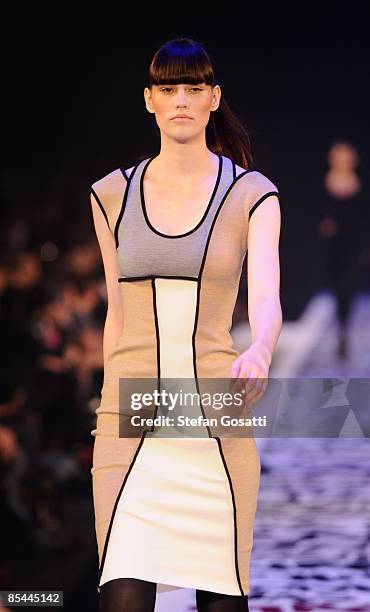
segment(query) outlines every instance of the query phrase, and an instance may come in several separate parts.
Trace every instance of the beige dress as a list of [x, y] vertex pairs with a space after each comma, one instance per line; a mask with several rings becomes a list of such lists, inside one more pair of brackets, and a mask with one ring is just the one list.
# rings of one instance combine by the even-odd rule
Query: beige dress
[[94, 183], [91, 189], [104, 215], [115, 240], [120, 274], [118, 279], [124, 307], [124, 325], [115, 348], [108, 357], [95, 429], [91, 432], [94, 437], [92, 477], [96, 532], [99, 557], [99, 573], [98, 588], [107, 581], [122, 577], [132, 577], [157, 582], [159, 591], [182, 587], [238, 595], [249, 594], [249, 572], [260, 475], [259, 455], [254, 437], [222, 437], [210, 427], [199, 437], [167, 437], [143, 431], [135, 437], [121, 436], [122, 411], [119, 404], [120, 379], [186, 379], [189, 386], [199, 390], [202, 379], [230, 379], [232, 362], [239, 354], [233, 347], [230, 331], [243, 262], [246, 254], [249, 218], [259, 204], [270, 195], [278, 195], [276, 186], [259, 171], [240, 171], [229, 157], [219, 155], [219, 171], [212, 196], [202, 217], [194, 228], [181, 235], [165, 235], [152, 226], [147, 214], [143, 189], [144, 173], [153, 156], [138, 163], [129, 175], [120, 167]]

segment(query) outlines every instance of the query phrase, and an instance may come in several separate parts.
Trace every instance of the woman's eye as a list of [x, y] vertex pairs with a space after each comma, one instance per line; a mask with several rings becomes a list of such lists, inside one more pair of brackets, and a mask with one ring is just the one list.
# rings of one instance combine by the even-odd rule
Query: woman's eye
[[[167, 88], [163, 88], [160, 90], [164, 92], [173, 91], [173, 88], [168, 87]], [[191, 90], [196, 91], [201, 91], [201, 88], [197, 87], [193, 87], [192, 89], [191, 87]]]

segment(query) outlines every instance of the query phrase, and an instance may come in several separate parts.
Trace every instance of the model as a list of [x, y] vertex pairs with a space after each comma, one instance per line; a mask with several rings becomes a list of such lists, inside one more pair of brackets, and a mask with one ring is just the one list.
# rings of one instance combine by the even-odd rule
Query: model
[[337, 356], [345, 359], [349, 356], [350, 320], [352, 306], [354, 297], [361, 287], [363, 268], [362, 263], [365, 259], [369, 240], [368, 211], [368, 193], [367, 182], [360, 177], [357, 168], [361, 161], [359, 152], [352, 143], [344, 141], [336, 141], [330, 147], [327, 154], [328, 168], [320, 178], [322, 182], [315, 193], [316, 200], [319, 204], [321, 217], [319, 227], [319, 233], [323, 241], [323, 254], [326, 260], [329, 287], [332, 291], [336, 300], [335, 309], [338, 326], [338, 339], [336, 347]]
[[[187, 381], [188, 387], [199, 391], [203, 380], [235, 378], [249, 405], [255, 405], [264, 393], [273, 352], [281, 329], [279, 254], [280, 214], [279, 195], [275, 184], [257, 170], [252, 170], [248, 135], [221, 95], [209, 56], [202, 45], [188, 38], [178, 38], [165, 43], [153, 57], [144, 96], [147, 111], [153, 114], [160, 134], [160, 153], [142, 159], [130, 168], [119, 168], [93, 183], [90, 191], [93, 220], [103, 259], [109, 304], [104, 331], [104, 380], [95, 428], [92, 476], [99, 570], [100, 611], [154, 611], [156, 592], [180, 587], [196, 589], [197, 610], [211, 612], [248, 610], [249, 569], [260, 474], [260, 459], [253, 435], [241, 437], [223, 436], [207, 425], [198, 435], [183, 435], [182, 428], [174, 428], [172, 433], [143, 427], [135, 437], [122, 432], [123, 413], [129, 414], [122, 405], [122, 380]], [[230, 332], [243, 262], [248, 250], [248, 308], [252, 339], [250, 346], [240, 354], [234, 349]], [[149, 416], [157, 416], [157, 406]]]

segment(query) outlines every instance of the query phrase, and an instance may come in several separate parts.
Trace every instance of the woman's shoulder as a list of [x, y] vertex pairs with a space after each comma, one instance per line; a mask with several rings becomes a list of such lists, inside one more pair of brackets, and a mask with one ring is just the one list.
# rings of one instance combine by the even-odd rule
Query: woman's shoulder
[[234, 168], [234, 176], [237, 181], [242, 181], [244, 184], [252, 189], [262, 189], [274, 191], [278, 191], [276, 184], [266, 175], [256, 168], [249, 168], [247, 169], [233, 162]]
[[236, 180], [241, 181], [248, 195], [253, 199], [270, 193], [279, 195], [279, 191], [276, 183], [270, 179], [267, 175], [256, 169], [246, 169], [236, 165]]
[[119, 167], [96, 179], [90, 186], [90, 191], [94, 199], [98, 204], [102, 211], [111, 230], [116, 227], [117, 220], [122, 207], [122, 203], [129, 177], [131, 172], [135, 166], [128, 168]]
[[103, 189], [110, 189], [111, 187], [116, 188], [118, 185], [127, 183], [134, 170], [137, 168], [142, 161], [148, 158], [147, 156], [142, 156], [134, 160], [134, 164], [127, 168], [123, 165], [96, 179], [92, 184], [92, 188]]
[[98, 178], [92, 183], [91, 188], [96, 191], [108, 191], [112, 188], [123, 182], [124, 178], [121, 168], [117, 168], [102, 176]]

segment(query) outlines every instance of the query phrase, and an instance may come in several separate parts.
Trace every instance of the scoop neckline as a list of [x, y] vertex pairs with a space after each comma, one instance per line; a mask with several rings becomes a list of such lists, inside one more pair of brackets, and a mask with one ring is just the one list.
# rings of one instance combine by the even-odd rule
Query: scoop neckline
[[178, 234], [165, 234], [153, 226], [149, 219], [146, 208], [144, 189], [144, 176], [148, 166], [154, 158], [158, 157], [159, 153], [149, 158], [143, 169], [140, 179], [140, 195], [141, 207], [145, 221], [150, 230], [156, 234], [168, 239], [183, 237], [193, 233], [203, 224], [209, 212], [219, 186], [222, 172], [223, 164], [222, 155], [218, 154], [219, 164], [218, 171], [214, 187], [210, 198], [203, 214], [199, 222], [192, 228], [186, 232]]

